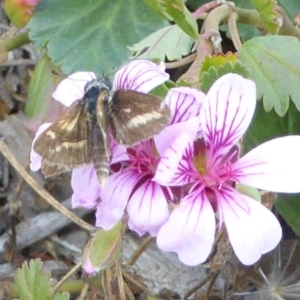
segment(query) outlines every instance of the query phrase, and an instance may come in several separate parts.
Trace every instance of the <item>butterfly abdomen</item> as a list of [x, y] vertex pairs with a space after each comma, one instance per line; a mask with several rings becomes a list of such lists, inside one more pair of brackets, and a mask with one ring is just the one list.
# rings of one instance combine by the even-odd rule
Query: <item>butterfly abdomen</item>
[[91, 144], [93, 161], [98, 180], [101, 186], [104, 186], [108, 178], [109, 174], [109, 159], [110, 153], [108, 149], [106, 149], [106, 144], [104, 140], [107, 136], [104, 137], [101, 129], [98, 125], [96, 121], [91, 123], [92, 129]]

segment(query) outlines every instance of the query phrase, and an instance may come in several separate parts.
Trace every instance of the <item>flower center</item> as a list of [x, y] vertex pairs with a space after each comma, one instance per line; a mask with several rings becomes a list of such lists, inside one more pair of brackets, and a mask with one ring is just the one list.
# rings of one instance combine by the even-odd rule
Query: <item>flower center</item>
[[127, 149], [127, 153], [130, 159], [130, 163], [129, 168], [133, 168], [137, 170], [138, 170], [139, 173], [145, 172], [149, 172], [154, 173], [158, 163], [158, 159], [155, 155], [155, 149], [154, 144], [149, 142], [141, 143], [135, 147], [133, 148], [129, 148]]
[[215, 187], [220, 189], [225, 182], [231, 184], [229, 185], [234, 185], [232, 170], [231, 166], [233, 162], [237, 160], [238, 156], [238, 149], [236, 146], [232, 147], [227, 154], [223, 154], [213, 153], [205, 144], [204, 139], [199, 140], [195, 141], [194, 146], [194, 160], [193, 158], [194, 165], [197, 170], [199, 174], [198, 178], [207, 188], [211, 188]]

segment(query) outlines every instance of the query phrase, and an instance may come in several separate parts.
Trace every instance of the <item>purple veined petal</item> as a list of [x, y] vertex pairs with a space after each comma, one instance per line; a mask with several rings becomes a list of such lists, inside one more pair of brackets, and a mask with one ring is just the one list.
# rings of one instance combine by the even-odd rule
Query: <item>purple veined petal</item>
[[182, 185], [192, 181], [192, 177], [195, 172], [192, 162], [193, 156], [193, 142], [196, 135], [199, 124], [199, 117], [194, 117], [187, 121], [171, 125], [164, 129], [159, 135], [154, 138], [156, 143], [157, 148], [161, 156], [161, 158], [158, 164], [153, 181], [155, 181], [162, 185], [170, 185], [168, 186]]
[[165, 71], [165, 67], [163, 63], [157, 65], [150, 61], [144, 60], [134, 60], [126, 65], [116, 73], [114, 81], [114, 90], [125, 89], [135, 90], [140, 92], [147, 93], [154, 88], [165, 82], [165, 81], [169, 79], [169, 75]]
[[256, 104], [256, 88], [253, 81], [245, 79], [239, 75], [235, 74], [226, 74], [217, 80], [210, 89], [200, 111], [200, 115], [201, 125], [206, 143], [211, 149], [213, 156], [225, 154], [242, 136], [248, 127], [252, 119]]
[[199, 131], [200, 121], [199, 117], [195, 116], [197, 117], [192, 117], [188, 120], [184, 122], [172, 124], [166, 127], [158, 134], [154, 136], [154, 139], [155, 145], [160, 155], [164, 155], [164, 154], [176, 139], [184, 132], [186, 132], [192, 141], [194, 140], [196, 136], [198, 131]]
[[156, 183], [148, 179], [133, 193], [127, 206], [127, 211], [129, 216], [129, 220], [128, 225], [130, 229], [136, 231], [139, 235], [143, 235], [144, 233], [149, 232], [152, 236], [156, 236], [157, 232], [166, 221], [169, 215], [169, 213], [167, 201], [161, 187]]
[[166, 104], [168, 105], [171, 111], [172, 118], [169, 123], [172, 124], [186, 121], [195, 116], [199, 116], [201, 107], [203, 102], [206, 97], [204, 93], [200, 91], [193, 88], [185, 87], [181, 87], [175, 88], [170, 89], [165, 99]]
[[72, 201], [72, 208], [80, 207], [84, 207], [90, 209], [97, 205], [99, 196], [100, 196], [101, 188], [98, 181], [94, 166], [95, 165], [91, 164], [83, 167], [74, 168], [72, 172], [71, 185], [73, 190]]
[[300, 171], [300, 136], [288, 136], [286, 137], [278, 138], [264, 143], [249, 152], [232, 165], [232, 172], [235, 176], [236, 180], [247, 185], [273, 192], [294, 193], [300, 192], [299, 169]]
[[[228, 232], [228, 235], [234, 251], [239, 260], [245, 265], [251, 265], [258, 261], [262, 254], [270, 251], [276, 247], [280, 241], [282, 236], [282, 231], [279, 223], [275, 216], [268, 209], [258, 202], [244, 195], [240, 194], [235, 190], [231, 190], [218, 194], [219, 211], [222, 215]], [[246, 204], [247, 210], [243, 209]], [[241, 207], [240, 202], [244, 202]]]
[[[193, 142], [191, 141], [189, 136], [187, 132], [183, 132], [174, 141], [161, 157], [157, 167], [153, 181], [154, 181], [162, 185], [166, 185], [171, 186], [184, 184], [186, 180], [185, 178], [185, 174], [176, 174], [179, 167], [180, 162], [182, 162], [184, 153], [188, 147], [192, 147]], [[175, 174], [177, 175], [175, 178]]]
[[52, 95], [52, 97], [56, 100], [60, 102], [65, 106], [68, 107], [75, 101], [82, 98], [84, 94], [84, 88], [87, 82], [96, 79], [96, 75], [92, 72], [76, 72], [60, 82], [60, 83]]
[[197, 190], [182, 199], [180, 205], [174, 209], [166, 223], [161, 228], [157, 236], [157, 246], [164, 251], [177, 253], [180, 260], [185, 264], [190, 266], [197, 265], [204, 262], [210, 254], [213, 245], [215, 232], [215, 218], [213, 210], [205, 194]]
[[49, 128], [52, 123], [43, 123], [38, 129], [32, 143], [32, 147], [30, 153], [30, 169], [35, 172], [41, 168], [42, 157], [34, 151], [33, 146], [37, 138], [48, 128]]
[[131, 171], [122, 171], [119, 173], [117, 173], [110, 176], [106, 185], [102, 188], [101, 195], [101, 202], [98, 204], [96, 214], [96, 227], [101, 227], [107, 230], [111, 229], [122, 217], [130, 196], [137, 182], [144, 176]]

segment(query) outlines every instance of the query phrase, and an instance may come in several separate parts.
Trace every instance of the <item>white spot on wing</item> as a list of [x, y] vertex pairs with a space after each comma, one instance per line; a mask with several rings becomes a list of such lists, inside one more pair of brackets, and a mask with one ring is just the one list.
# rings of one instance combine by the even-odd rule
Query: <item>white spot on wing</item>
[[48, 135], [51, 139], [55, 139], [56, 137], [56, 136], [55, 132], [51, 131], [47, 131], [46, 134], [47, 137]]
[[160, 119], [162, 116], [162, 114], [158, 112], [154, 111], [151, 112], [139, 115], [136, 116], [129, 121], [127, 125], [130, 128], [134, 128], [139, 126], [140, 125], [145, 124], [151, 121], [156, 119]]

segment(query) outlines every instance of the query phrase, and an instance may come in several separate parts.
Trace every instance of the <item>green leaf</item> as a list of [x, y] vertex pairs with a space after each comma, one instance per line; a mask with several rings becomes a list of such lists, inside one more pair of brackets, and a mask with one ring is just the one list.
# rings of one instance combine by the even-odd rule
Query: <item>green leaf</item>
[[236, 186], [237, 191], [242, 194], [247, 196], [261, 203], [261, 195], [257, 188], [250, 187], [250, 186], [239, 183]]
[[[253, 26], [238, 23], [238, 29], [239, 35], [242, 41], [246, 41], [251, 39], [254, 37], [259, 36], [262, 34]], [[277, 0], [278, 5], [282, 7], [287, 13], [288, 17], [291, 19], [293, 19], [296, 13], [296, 12], [300, 10], [300, 1]], [[253, 9], [253, 6], [251, 5], [251, 1], [239, 0], [235, 0], [233, 1], [236, 7], [248, 9]], [[222, 27], [226, 32], [227, 36], [229, 36], [228, 26], [222, 26]], [[203, 5], [203, 1], [196, 1], [199, 3], [199, 7], [202, 3]], [[189, 3], [191, 1], [190, 0], [187, 2]]]
[[20, 300], [49, 300], [53, 297], [51, 296], [50, 283], [50, 272], [42, 271], [42, 264], [40, 260], [30, 260], [29, 267], [27, 262], [24, 262], [21, 269], [18, 269], [15, 275], [15, 282], [20, 294]]
[[114, 69], [119, 68], [126, 60], [130, 53], [126, 46], [136, 43], [145, 36], [166, 25], [168, 23], [153, 12], [141, 0], [121, 1], [107, 1], [101, 0], [97, 1], [91, 0], [84, 1], [80, 0], [42, 0], [36, 9], [34, 15], [29, 24], [30, 32], [30, 38], [34, 41], [37, 48], [41, 48], [47, 46], [48, 54], [51, 58], [54, 64], [59, 65], [64, 73], [68, 74], [78, 71], [92, 71], [100, 76], [104, 73], [108, 74]]
[[300, 235], [300, 194], [279, 194], [278, 198], [276, 200], [275, 205], [276, 209], [292, 229], [299, 237]]
[[[128, 48], [132, 51], [137, 52], [136, 55], [140, 58], [145, 58], [153, 60], [156, 59], [162, 61], [166, 58], [171, 61], [180, 59], [184, 56], [189, 54], [193, 45], [195, 41], [189, 36], [185, 33], [176, 25], [172, 25], [161, 29], [153, 33], [140, 42]], [[145, 51], [143, 50], [148, 49]]]
[[172, 21], [172, 19], [164, 13], [160, 5], [160, 4], [159, 0], [144, 0], [144, 3], [159, 15], [165, 18], [170, 21]]
[[279, 13], [275, 10], [276, 4], [277, 6], [277, 1], [273, 0], [251, 0], [251, 2], [255, 8], [258, 12], [266, 30], [272, 34], [277, 34], [280, 28], [278, 21]]
[[52, 94], [58, 83], [58, 77], [53, 74], [55, 68], [47, 55], [44, 55], [38, 63], [35, 68], [29, 85], [28, 94], [28, 102], [26, 103], [25, 112], [29, 118], [37, 116], [41, 119], [48, 113], [49, 105], [50, 101], [52, 97]]
[[292, 37], [282, 36], [267, 36], [255, 38], [246, 42], [239, 51], [239, 59], [250, 69], [251, 73], [250, 77], [254, 80], [257, 86], [257, 90], [258, 98], [263, 97], [265, 111], [269, 111], [274, 107], [276, 112], [279, 116], [283, 116], [287, 111], [289, 104], [289, 96], [295, 104], [298, 110], [300, 110], [300, 95], [299, 91], [300, 73], [300, 44], [298, 39]]
[[70, 298], [69, 294], [65, 292], [61, 293], [57, 293], [53, 296], [52, 300], [69, 300]]
[[194, 19], [192, 15], [187, 9], [184, 4], [185, 3], [181, 0], [160, 0], [160, 4], [163, 11], [168, 15], [172, 17], [172, 18], [179, 27], [187, 34], [193, 38], [196, 39], [198, 38], [198, 29], [196, 20]]
[[201, 74], [208, 71], [212, 66], [216, 68], [218, 68], [222, 66], [227, 62], [229, 62], [232, 64], [236, 63], [238, 61], [237, 56], [237, 55], [231, 52], [227, 52], [226, 54], [217, 54], [213, 56], [206, 56], [201, 66], [200, 74]]
[[222, 76], [229, 73], [234, 73], [239, 74], [245, 78], [249, 77], [249, 70], [238, 61], [234, 63], [229, 61], [228, 61], [221, 65], [217, 68], [215, 66], [211, 66], [208, 70], [202, 73], [201, 74], [200, 82], [201, 90], [205, 93], [207, 93], [215, 81]]
[[175, 87], [175, 85], [173, 81], [169, 80], [163, 84], [160, 85], [151, 90], [149, 93], [156, 96], [161, 98], [165, 98], [165, 97], [170, 89], [174, 87]]
[[[277, 5], [282, 7], [287, 13], [289, 18], [292, 19], [296, 13], [296, 12], [300, 10], [300, 1], [291, 1], [281, 0], [277, 0]], [[234, 0], [234, 2], [237, 7], [246, 8], [253, 8], [250, 1], [240, 0]]]
[[253, 119], [244, 137], [244, 145], [245, 153], [262, 143], [274, 138], [280, 137], [282, 136], [299, 134], [300, 130], [299, 113], [293, 104], [290, 105], [288, 110], [286, 114], [282, 117], [278, 116], [274, 111], [266, 112], [263, 108], [262, 101], [258, 101], [255, 114]]

